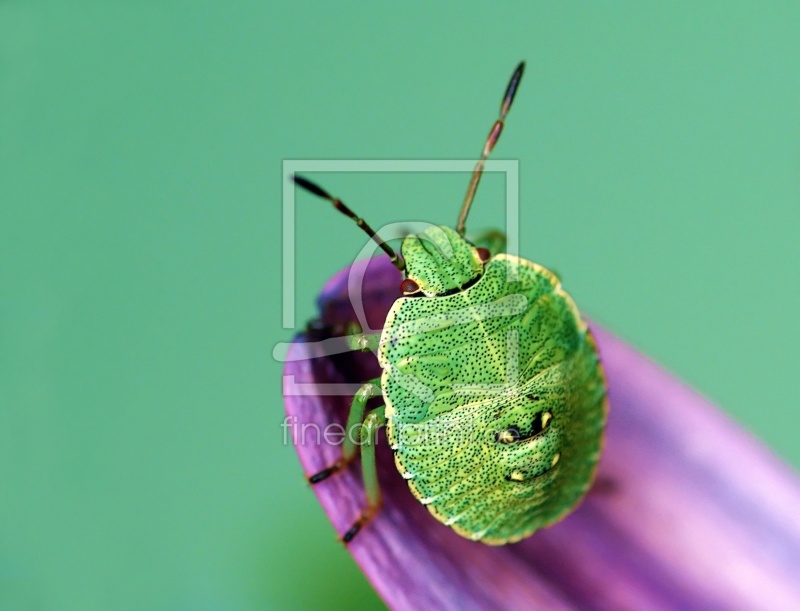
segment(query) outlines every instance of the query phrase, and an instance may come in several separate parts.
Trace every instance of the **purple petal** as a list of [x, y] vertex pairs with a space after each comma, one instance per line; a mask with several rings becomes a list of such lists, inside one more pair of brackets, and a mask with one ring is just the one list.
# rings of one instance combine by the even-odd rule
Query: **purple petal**
[[[413, 497], [395, 468], [383, 438], [379, 443], [379, 475], [386, 505], [348, 547], [379, 594], [393, 608], [702, 609], [800, 609], [800, 482], [794, 473], [702, 397], [604, 330], [593, 327], [608, 381], [611, 409], [597, 483], [581, 506], [560, 523], [518, 544], [495, 548], [463, 539], [434, 519]], [[318, 439], [314, 431], [345, 420], [350, 400], [347, 396], [314, 396], [304, 384], [328, 392], [322, 385], [351, 383], [350, 391], [380, 372], [372, 354], [343, 353], [332, 357], [307, 359], [316, 352], [301, 337], [293, 344], [285, 370], [284, 387], [287, 417], [296, 417], [297, 450], [306, 473], [313, 474], [338, 459], [341, 448]], [[396, 296], [401, 276], [384, 257], [358, 263], [334, 277], [325, 287], [319, 302], [324, 321], [337, 324], [355, 319], [347, 288], [365, 273], [361, 294], [370, 328], [378, 329]], [[338, 533], [344, 533], [366, 505], [358, 465], [313, 487]]]

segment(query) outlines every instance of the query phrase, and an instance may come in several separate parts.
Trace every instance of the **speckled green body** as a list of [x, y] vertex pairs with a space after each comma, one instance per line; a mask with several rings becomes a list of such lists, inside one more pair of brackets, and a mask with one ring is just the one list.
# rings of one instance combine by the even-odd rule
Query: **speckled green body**
[[436, 518], [466, 537], [493, 545], [516, 541], [554, 522], [573, 509], [590, 486], [598, 460], [606, 414], [605, 385], [597, 353], [587, 326], [555, 275], [539, 265], [511, 255], [499, 254], [483, 264], [475, 248], [450, 228], [434, 227], [419, 236], [406, 237], [402, 249], [408, 276], [419, 284], [422, 295], [398, 298], [388, 315], [378, 349], [389, 442], [394, 452], [396, 464], [414, 494]]
[[[383, 375], [365, 382], [353, 398], [347, 421], [348, 431], [357, 426], [367, 507], [341, 538], [347, 544], [377, 514], [382, 504], [375, 459], [376, 431], [384, 423], [398, 468], [415, 496], [439, 520], [470, 539], [496, 545], [517, 541], [560, 519], [575, 507], [592, 483], [600, 452], [607, 409], [604, 377], [593, 340], [585, 322], [553, 272], [516, 256], [500, 253], [506, 238], [496, 230], [483, 236], [489, 248], [477, 248], [465, 239], [467, 217], [487, 160], [500, 135], [526, 65], [520, 61], [508, 82], [499, 112], [476, 163], [455, 227], [432, 226], [403, 240], [400, 256], [361, 218], [342, 202], [306, 178], [294, 176], [295, 184], [328, 201], [359, 226], [406, 276], [399, 288], [403, 295], [391, 307], [381, 334], [357, 333], [347, 340], [353, 350], [376, 350]], [[308, 477], [313, 485], [344, 469], [357, 455], [356, 439], [346, 437], [340, 460]], [[366, 412], [368, 400], [381, 393], [385, 403]]]

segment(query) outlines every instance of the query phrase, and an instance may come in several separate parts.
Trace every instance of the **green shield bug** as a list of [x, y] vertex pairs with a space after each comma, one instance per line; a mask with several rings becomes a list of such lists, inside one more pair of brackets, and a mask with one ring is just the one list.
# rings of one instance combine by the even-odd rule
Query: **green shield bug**
[[[380, 246], [404, 274], [399, 296], [389, 311], [382, 332], [373, 335], [353, 334], [352, 348], [376, 351], [383, 375], [364, 384], [354, 396], [346, 427], [359, 433], [345, 438], [341, 459], [308, 479], [316, 485], [352, 462], [360, 451], [368, 506], [342, 538], [348, 543], [379, 510], [381, 502], [375, 459], [376, 430], [383, 425], [398, 468], [414, 496], [439, 520], [466, 538], [494, 545], [518, 541], [559, 520], [574, 508], [591, 485], [599, 456], [607, 409], [605, 383], [599, 358], [589, 329], [555, 274], [535, 263], [501, 252], [505, 239], [496, 232], [485, 237], [488, 248], [464, 239], [466, 219], [487, 159], [499, 137], [522, 76], [525, 63], [518, 64], [502, 99], [501, 109], [474, 169], [455, 229], [437, 225], [403, 239], [399, 255], [340, 200], [305, 178], [293, 176], [296, 185], [328, 201], [354, 221]], [[366, 411], [372, 397], [382, 397], [383, 406]]]

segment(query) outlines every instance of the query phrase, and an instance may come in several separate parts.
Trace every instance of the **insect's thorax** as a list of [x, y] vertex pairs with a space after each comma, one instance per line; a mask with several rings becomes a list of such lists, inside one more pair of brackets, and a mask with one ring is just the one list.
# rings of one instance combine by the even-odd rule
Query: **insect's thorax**
[[406, 267], [406, 276], [416, 282], [426, 296], [436, 296], [456, 291], [474, 282], [482, 273], [483, 265], [476, 249], [454, 230], [446, 226], [432, 226], [419, 234], [406, 237], [402, 242], [401, 251]]

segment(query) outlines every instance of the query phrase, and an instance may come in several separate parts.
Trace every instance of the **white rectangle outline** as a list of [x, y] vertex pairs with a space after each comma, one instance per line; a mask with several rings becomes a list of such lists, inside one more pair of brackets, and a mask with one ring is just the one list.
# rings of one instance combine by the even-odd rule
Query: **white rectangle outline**
[[[294, 263], [295, 241], [295, 194], [297, 190], [288, 178], [297, 172], [404, 172], [409, 173], [432, 172], [462, 172], [468, 174], [472, 172], [477, 160], [330, 160], [288, 159], [283, 161], [282, 168], [283, 176], [287, 178], [283, 191], [282, 260], [282, 324], [284, 329], [295, 329], [295, 267]], [[519, 255], [519, 160], [486, 160], [484, 173], [505, 173], [506, 213], [505, 231], [507, 240], [506, 253]], [[515, 273], [512, 267], [508, 279], [513, 281]]]

